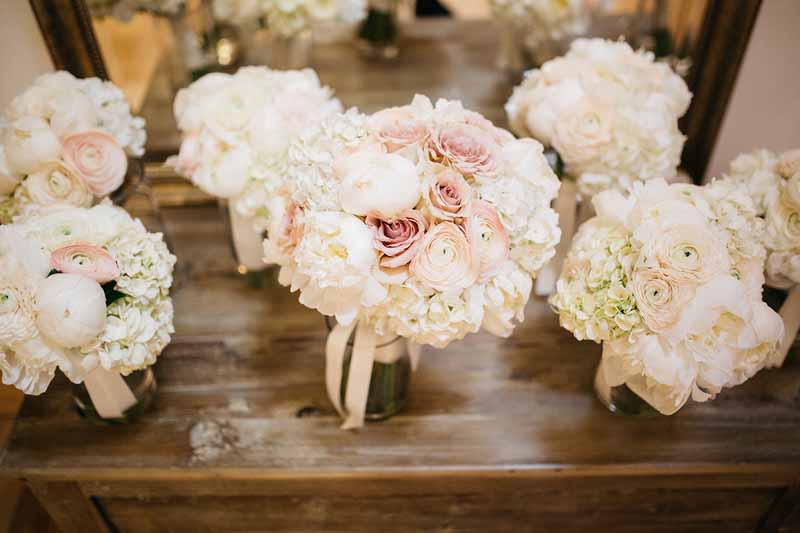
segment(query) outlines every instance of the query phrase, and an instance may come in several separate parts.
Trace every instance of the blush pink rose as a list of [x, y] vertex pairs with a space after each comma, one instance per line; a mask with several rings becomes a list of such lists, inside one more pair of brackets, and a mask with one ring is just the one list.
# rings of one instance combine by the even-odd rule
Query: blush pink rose
[[429, 128], [425, 121], [418, 118], [411, 106], [404, 106], [385, 109], [377, 112], [370, 116], [367, 122], [367, 128], [386, 148], [390, 153], [414, 144], [421, 144], [429, 137]]
[[464, 289], [472, 285], [477, 281], [479, 272], [479, 260], [476, 246], [468, 240], [462, 228], [452, 222], [443, 222], [433, 226], [425, 235], [420, 248], [410, 264], [410, 272], [423, 284], [434, 290], [441, 291]]
[[283, 192], [287, 198], [286, 208], [278, 224], [278, 234], [276, 237], [277, 244], [280, 250], [284, 255], [289, 256], [293, 254], [303, 235], [304, 229], [303, 216], [304, 212], [302, 208], [290, 198], [288, 192]]
[[75, 274], [89, 278], [101, 284], [118, 279], [120, 275], [119, 267], [111, 255], [104, 249], [88, 244], [78, 243], [58, 248], [50, 256], [50, 267], [64, 274]]
[[384, 254], [380, 261], [381, 266], [387, 268], [396, 268], [406, 265], [414, 258], [422, 243], [422, 239], [428, 227], [428, 223], [425, 217], [417, 210], [407, 210], [395, 218], [385, 220], [375, 216], [366, 216], [366, 223], [373, 232], [375, 248]]
[[479, 127], [463, 123], [453, 123], [440, 128], [433, 134], [429, 143], [430, 154], [433, 160], [439, 162], [448, 162], [455, 168], [465, 175], [476, 175], [491, 176], [497, 174], [499, 167], [499, 146], [492, 137]]
[[514, 136], [508, 131], [497, 127], [489, 120], [479, 113], [469, 110], [463, 110], [463, 119], [465, 123], [479, 128], [491, 136], [495, 142], [501, 145], [514, 139]]
[[508, 257], [510, 244], [509, 236], [505, 229], [495, 208], [485, 201], [475, 201], [472, 210], [472, 215], [466, 222], [467, 236], [476, 243], [479, 259], [479, 281], [484, 281], [491, 277]]
[[423, 198], [425, 204], [433, 216], [439, 219], [452, 221], [455, 219], [469, 217], [473, 196], [473, 190], [461, 174], [451, 169], [446, 169], [427, 178], [423, 190]]
[[98, 197], [104, 197], [114, 191], [122, 185], [127, 169], [127, 158], [125, 153], [113, 137], [101, 131], [87, 131], [66, 136], [63, 141], [63, 157], [65, 162], [86, 185], [93, 194]]

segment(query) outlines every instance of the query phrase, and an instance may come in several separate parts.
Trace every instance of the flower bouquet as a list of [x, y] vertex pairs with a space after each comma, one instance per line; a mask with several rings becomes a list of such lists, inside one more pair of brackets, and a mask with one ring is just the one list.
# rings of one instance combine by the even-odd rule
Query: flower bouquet
[[265, 266], [262, 260], [262, 236], [268, 225], [267, 203], [279, 188], [287, 167], [288, 145], [303, 127], [341, 110], [340, 102], [334, 98], [330, 89], [321, 85], [317, 76], [312, 70], [294, 71], [274, 71], [264, 67], [245, 67], [233, 75], [216, 73], [205, 76], [177, 94], [174, 105], [176, 119], [183, 138], [179, 154], [167, 162], [208, 194], [218, 198], [225, 204], [240, 273], [262, 270]]
[[800, 327], [800, 241], [800, 148], [779, 155], [767, 150], [758, 150], [738, 156], [731, 163], [728, 178], [750, 194], [758, 214], [765, 222], [764, 242], [767, 251], [766, 270], [766, 282], [768, 286], [788, 291], [788, 296], [779, 311], [786, 327], [780, 348], [768, 362], [768, 366], [782, 366]]
[[[0, 227], [0, 369], [3, 383], [15, 386], [27, 394], [37, 395], [45, 392], [58, 367], [73, 383], [84, 383], [92, 404], [81, 406], [85, 413], [109, 420], [125, 419], [148, 398], [137, 398], [122, 377], [150, 366], [168, 343], [173, 329], [173, 308], [169, 294], [175, 257], [170, 254], [160, 234], [149, 234], [139, 221], [132, 219], [123, 209], [104, 203], [90, 209], [68, 208], [32, 218], [25, 222]], [[148, 389], [153, 383], [150, 375]]]
[[[246, 28], [245, 32], [253, 37], [248, 46], [250, 55], [249, 62], [255, 64], [261, 64], [280, 69], [297, 69], [309, 66], [310, 58], [312, 29], [321, 25], [340, 24], [348, 25], [357, 23], [365, 17], [367, 0], [293, 0], [288, 2], [281, 0], [213, 0], [213, 9], [216, 19], [227, 21]], [[266, 40], [268, 44], [259, 41]]]
[[[562, 189], [556, 205], [564, 235], [555, 260], [543, 271], [537, 284], [537, 293], [551, 294], [574, 229], [577, 196], [587, 200], [600, 191], [611, 189], [625, 191], [635, 182], [659, 178], [670, 179], [675, 176], [685, 138], [678, 129], [678, 119], [688, 108], [691, 96], [683, 80], [665, 64], [655, 62], [652, 52], [634, 51], [627, 43], [596, 39], [577, 39], [566, 55], [548, 62], [539, 69], [528, 71], [522, 84], [515, 89], [505, 108], [513, 130], [521, 136], [531, 136], [553, 150], [563, 166]], [[582, 202], [580, 211], [586, 211], [589, 202]], [[588, 218], [588, 213], [583, 213], [579, 220]]]
[[[559, 40], [585, 33], [589, 25], [591, 13], [585, 0], [491, 0], [490, 4], [495, 17], [504, 24], [501, 34], [501, 55], [499, 61], [500, 68], [519, 72], [528, 64], [540, 65], [560, 54], [555, 45]], [[534, 56], [530, 61], [526, 59], [527, 51]]]
[[597, 216], [583, 224], [575, 236], [551, 302], [563, 326], [580, 340], [589, 339], [604, 345], [595, 383], [599, 397], [614, 411], [639, 410], [635, 400], [642, 400], [664, 415], [673, 414], [690, 399], [701, 402], [715, 397], [724, 388], [741, 384], [765, 366], [784, 331], [780, 317], [761, 300], [765, 252], [761, 239], [763, 226], [749, 197], [730, 180], [718, 180], [704, 187], [680, 184], [669, 185], [662, 179], [635, 184], [627, 198], [617, 191], [604, 191], [593, 198]]
[[0, 121], [0, 224], [6, 224], [15, 219], [25, 219], [37, 213], [66, 206], [87, 207], [112, 194], [122, 186], [128, 170], [128, 157], [142, 156], [145, 138], [144, 119], [133, 117], [122, 92], [110, 82], [105, 82], [97, 78], [77, 79], [65, 71], [40, 76], [33, 85], [11, 102]]
[[[353, 110], [331, 117], [304, 130], [290, 146], [288, 178], [283, 189], [270, 200], [270, 226], [264, 246], [266, 260], [281, 265], [279, 281], [300, 293], [300, 302], [338, 320], [328, 339], [326, 376], [329, 397], [345, 419], [344, 429], [363, 425], [373, 363], [391, 364], [405, 352], [392, 342], [399, 336], [413, 343], [441, 348], [483, 327], [497, 336], [510, 336], [516, 320], [521, 320], [535, 274], [552, 256], [560, 235], [555, 212], [549, 207], [560, 186], [536, 140], [517, 140], [478, 114], [464, 109], [459, 101], [440, 100], [434, 107], [426, 97], [417, 96], [410, 105], [382, 110], [368, 117]], [[352, 352], [346, 387], [342, 383], [342, 365], [346, 351]], [[354, 341], [348, 351], [348, 341], [355, 330]]]

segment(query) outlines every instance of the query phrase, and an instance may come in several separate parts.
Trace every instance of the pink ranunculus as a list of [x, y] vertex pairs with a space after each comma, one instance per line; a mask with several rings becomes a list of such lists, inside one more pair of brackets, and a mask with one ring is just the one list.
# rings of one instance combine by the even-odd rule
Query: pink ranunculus
[[467, 219], [466, 226], [468, 238], [475, 241], [478, 251], [480, 265], [479, 274], [480, 281], [485, 281], [499, 268], [508, 256], [510, 243], [509, 237], [495, 208], [485, 201], [476, 201], [473, 205], [471, 217]]
[[426, 122], [417, 117], [411, 105], [384, 109], [370, 116], [367, 122], [367, 128], [386, 148], [390, 153], [417, 143], [421, 144], [429, 137], [429, 129]]
[[83, 243], [78, 243], [56, 249], [51, 255], [50, 267], [62, 273], [81, 275], [96, 281], [101, 284], [118, 279], [120, 275], [119, 267], [113, 257], [103, 248]]
[[438, 162], [448, 162], [455, 168], [465, 175], [475, 175], [492, 176], [497, 174], [499, 165], [499, 146], [491, 136], [478, 126], [461, 123], [448, 124], [434, 132], [429, 143], [429, 152], [432, 159]]
[[464, 289], [474, 284], [478, 280], [479, 266], [479, 260], [476, 245], [468, 240], [463, 229], [452, 222], [442, 222], [431, 227], [424, 237], [420, 248], [410, 264], [410, 271], [421, 283], [434, 290], [441, 291]]
[[425, 204], [433, 216], [439, 219], [451, 221], [469, 216], [473, 198], [473, 190], [461, 174], [451, 169], [445, 169], [440, 172], [433, 174], [426, 179], [423, 189], [423, 198]]
[[407, 210], [395, 218], [386, 220], [380, 218], [376, 216], [366, 216], [366, 223], [371, 229], [375, 238], [374, 242], [375, 248], [384, 254], [380, 261], [381, 266], [387, 268], [396, 268], [406, 265], [414, 258], [422, 243], [422, 239], [428, 227], [428, 220], [417, 210]]
[[492, 136], [496, 143], [501, 145], [514, 139], [514, 137], [509, 131], [497, 127], [489, 120], [479, 113], [469, 110], [464, 110], [463, 113], [464, 123], [475, 126]]
[[63, 157], [66, 164], [82, 179], [93, 194], [98, 197], [104, 197], [114, 191], [122, 185], [127, 168], [127, 156], [114, 137], [100, 131], [87, 131], [66, 136], [63, 140]]

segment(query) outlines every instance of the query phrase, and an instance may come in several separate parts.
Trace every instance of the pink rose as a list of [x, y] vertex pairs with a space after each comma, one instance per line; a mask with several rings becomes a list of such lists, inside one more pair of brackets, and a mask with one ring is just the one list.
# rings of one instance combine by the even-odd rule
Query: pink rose
[[444, 292], [450, 290], [464, 289], [474, 284], [478, 279], [479, 261], [476, 247], [467, 238], [462, 228], [451, 222], [443, 222], [433, 226], [425, 235], [420, 248], [410, 264], [410, 272], [431, 289]]
[[101, 284], [118, 279], [120, 275], [119, 269], [114, 259], [108, 252], [101, 248], [87, 244], [79, 243], [58, 248], [51, 254], [50, 267], [64, 274], [77, 274], [91, 279]]
[[501, 145], [514, 139], [514, 136], [508, 131], [497, 127], [489, 120], [479, 113], [469, 110], [463, 110], [463, 119], [465, 123], [479, 128], [488, 134], [491, 135], [495, 142]]
[[434, 217], [444, 220], [452, 220], [469, 216], [473, 197], [472, 189], [461, 174], [450, 169], [444, 170], [432, 175], [426, 180], [423, 190], [423, 198], [426, 205]]
[[433, 160], [439, 162], [447, 161], [454, 167], [466, 175], [483, 175], [488, 176], [495, 175], [498, 171], [499, 147], [493, 138], [479, 127], [473, 125], [461, 123], [447, 124], [435, 132], [429, 143], [430, 154]]
[[475, 201], [472, 210], [472, 215], [466, 222], [467, 236], [476, 243], [480, 263], [479, 274], [480, 281], [485, 281], [498, 269], [508, 256], [510, 243], [508, 235], [495, 208], [485, 201]]
[[417, 210], [407, 210], [395, 218], [385, 220], [375, 216], [367, 216], [366, 223], [371, 229], [375, 239], [374, 244], [376, 249], [384, 254], [380, 261], [381, 266], [387, 268], [396, 268], [408, 264], [416, 255], [422, 243], [422, 239], [428, 227], [427, 219]]
[[63, 141], [63, 157], [67, 165], [82, 179], [93, 194], [98, 197], [105, 197], [122, 185], [127, 169], [127, 158], [125, 153], [113, 137], [101, 131], [90, 131], [66, 136]]
[[417, 143], [422, 144], [429, 135], [429, 128], [425, 122], [417, 117], [412, 106], [404, 106], [385, 109], [377, 112], [370, 116], [367, 122], [367, 127], [380, 142], [384, 144], [390, 153]]

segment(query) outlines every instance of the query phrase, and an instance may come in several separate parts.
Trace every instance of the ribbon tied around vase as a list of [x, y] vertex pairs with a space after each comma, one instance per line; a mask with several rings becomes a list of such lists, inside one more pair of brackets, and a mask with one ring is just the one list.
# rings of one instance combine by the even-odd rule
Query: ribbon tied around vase
[[[396, 342], [396, 337], [378, 335], [371, 326], [364, 322], [354, 321], [347, 325], [336, 324], [329, 333], [326, 343], [326, 388], [330, 400], [344, 421], [340, 429], [355, 429], [364, 426], [366, 409], [373, 366], [376, 361], [385, 364], [395, 363], [404, 353], [402, 342], [406, 343], [412, 366], [412, 370], [416, 370], [420, 352], [420, 345], [406, 341]], [[354, 330], [355, 333], [343, 406], [341, 399], [341, 390], [345, 353]]]
[[98, 415], [104, 419], [115, 419], [122, 418], [126, 410], [136, 404], [137, 400], [130, 388], [118, 371], [108, 371], [102, 367], [98, 367], [87, 375], [83, 383], [92, 401], [93, 406]]

